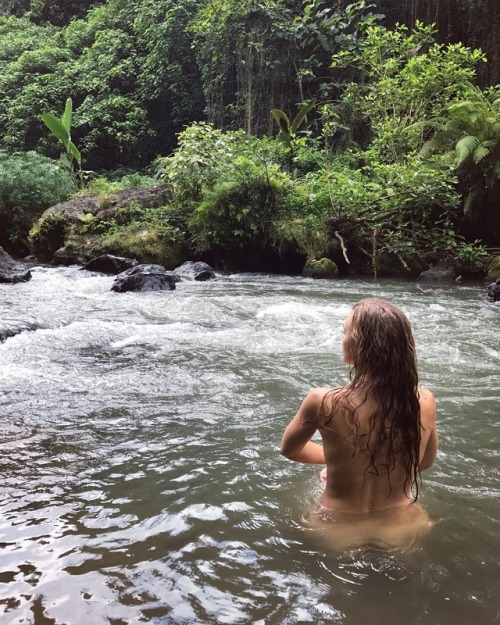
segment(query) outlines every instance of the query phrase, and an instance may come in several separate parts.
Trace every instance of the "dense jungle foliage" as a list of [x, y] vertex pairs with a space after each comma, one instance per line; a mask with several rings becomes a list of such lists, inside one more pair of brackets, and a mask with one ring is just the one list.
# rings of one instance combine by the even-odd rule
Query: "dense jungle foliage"
[[[489, 258], [485, 246], [500, 245], [500, 88], [496, 85], [500, 64], [493, 25], [500, 22], [500, 7], [492, 0], [442, 0], [430, 3], [357, 0], [117, 0], [76, 2], [72, 0], [3, 0], [0, 6], [0, 244], [20, 253], [26, 251], [29, 226], [49, 205], [66, 198], [83, 186], [106, 197], [119, 187], [155, 182], [171, 185], [170, 202], [151, 211], [136, 206], [117, 217], [101, 220], [91, 214], [65, 235], [94, 240], [95, 249], [141, 252], [133, 232], [156, 231], [155, 246], [175, 248], [174, 258], [199, 256], [221, 265], [266, 269], [248, 259], [284, 258], [280, 268], [295, 270], [308, 259], [332, 258], [342, 270], [371, 271], [376, 274], [418, 270], [449, 254], [463, 273], [480, 272]], [[490, 10], [478, 21], [478, 5]], [[46, 228], [36, 225], [30, 241]], [[164, 248], [155, 256], [167, 258]]]

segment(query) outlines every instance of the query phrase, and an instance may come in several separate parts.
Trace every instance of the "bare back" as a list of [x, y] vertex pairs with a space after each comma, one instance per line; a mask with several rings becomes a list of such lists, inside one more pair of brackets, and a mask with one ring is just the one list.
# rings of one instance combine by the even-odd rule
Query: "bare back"
[[[355, 408], [358, 419], [358, 434], [363, 442], [361, 450], [354, 454], [352, 427], [349, 423], [346, 412], [341, 403], [335, 401], [336, 393], [329, 393], [330, 389], [316, 389], [312, 392], [318, 407], [318, 429], [322, 438], [326, 467], [326, 484], [322, 499], [323, 506], [331, 510], [347, 512], [363, 512], [383, 510], [411, 503], [412, 499], [410, 492], [405, 491], [406, 472], [402, 463], [396, 455], [394, 467], [388, 474], [385, 458], [387, 452], [382, 448], [380, 454], [380, 462], [368, 470], [369, 458], [368, 450], [373, 448], [377, 433], [376, 429], [370, 432], [369, 419], [376, 407], [372, 398], [364, 396], [358, 389], [349, 399], [350, 407]], [[435, 424], [435, 400], [429, 391], [421, 388], [419, 395], [421, 419], [420, 466], [422, 470], [431, 465], [437, 452], [437, 434]], [[324, 400], [323, 412], [332, 415], [326, 422], [319, 415]]]

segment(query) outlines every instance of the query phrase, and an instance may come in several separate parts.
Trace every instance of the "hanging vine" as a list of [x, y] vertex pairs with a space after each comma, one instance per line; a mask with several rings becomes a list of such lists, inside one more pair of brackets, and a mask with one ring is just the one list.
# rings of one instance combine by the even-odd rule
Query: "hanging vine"
[[298, 53], [292, 26], [295, 12], [283, 2], [272, 0], [261, 2], [254, 0], [212, 0], [196, 14], [189, 27], [194, 36], [194, 45], [197, 61], [201, 71], [209, 121], [219, 127], [232, 128], [243, 127], [249, 133], [260, 135], [271, 133], [273, 124], [270, 114], [272, 108], [285, 107], [299, 99], [297, 86], [289, 67], [295, 67], [295, 58]]

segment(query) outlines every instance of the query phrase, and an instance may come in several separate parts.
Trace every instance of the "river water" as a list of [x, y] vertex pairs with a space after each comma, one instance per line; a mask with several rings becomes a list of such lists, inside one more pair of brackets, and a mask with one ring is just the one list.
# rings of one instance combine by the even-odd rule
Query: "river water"
[[[0, 344], [0, 620], [2, 624], [73, 625], [183, 624], [322, 625], [490, 625], [500, 622], [499, 519], [500, 308], [486, 300], [483, 286], [422, 287], [412, 282], [360, 280], [323, 281], [263, 275], [227, 275], [206, 283], [182, 282], [170, 293], [120, 294], [109, 292], [113, 278], [69, 268], [34, 267], [30, 283], [0, 286], [0, 319], [31, 324], [36, 330], [19, 334]], [[437, 396], [440, 450], [436, 464], [424, 474], [422, 503], [437, 524], [411, 553], [386, 553], [363, 549], [338, 553], [319, 541], [303, 519], [319, 495], [318, 467], [295, 464], [278, 455], [281, 433], [310, 387], [342, 384], [349, 374], [341, 359], [342, 322], [353, 303], [368, 295], [388, 299], [403, 307], [413, 324], [418, 350], [421, 382]]]

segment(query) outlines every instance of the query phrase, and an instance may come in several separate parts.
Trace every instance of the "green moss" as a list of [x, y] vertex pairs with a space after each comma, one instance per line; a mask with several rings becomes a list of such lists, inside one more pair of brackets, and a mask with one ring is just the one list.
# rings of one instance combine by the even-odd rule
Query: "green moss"
[[281, 244], [293, 245], [296, 249], [311, 258], [323, 256], [325, 254], [330, 254], [330, 250], [335, 246], [335, 242], [330, 238], [323, 219], [315, 215], [307, 215], [304, 217], [297, 217], [276, 222], [273, 227], [275, 231], [274, 238]]
[[493, 281], [500, 277], [500, 255], [498, 256], [494, 256], [489, 265], [487, 273], [486, 280]]
[[322, 258], [318, 260], [309, 260], [306, 264], [305, 273], [310, 275], [315, 278], [333, 278], [338, 276], [338, 268], [335, 262], [327, 258]]
[[30, 231], [28, 239], [30, 249], [40, 260], [49, 261], [52, 257], [55, 251], [59, 249], [64, 243], [67, 232], [67, 225], [64, 218], [57, 214], [55, 215], [50, 215], [35, 222]]
[[158, 229], [148, 226], [147, 227], [131, 224], [96, 237], [95, 244], [102, 252], [136, 259], [140, 262], [160, 264], [171, 270], [183, 262], [184, 243], [176, 239], [168, 228]]

